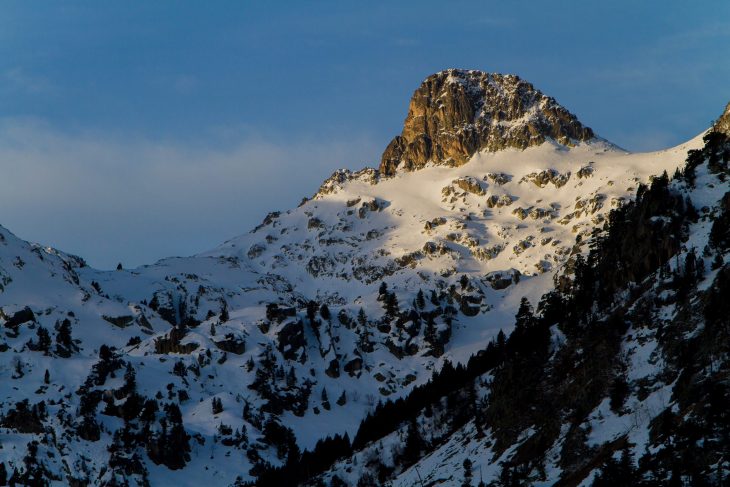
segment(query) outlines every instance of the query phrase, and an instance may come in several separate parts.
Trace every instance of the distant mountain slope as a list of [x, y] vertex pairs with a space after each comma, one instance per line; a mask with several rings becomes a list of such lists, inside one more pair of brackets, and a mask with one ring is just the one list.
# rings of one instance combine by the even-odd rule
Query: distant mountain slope
[[[23, 241], [0, 228], [0, 322], [4, 328], [0, 366], [7, 385], [0, 396], [2, 419], [0, 459], [8, 477], [97, 485], [229, 484], [253, 480], [270, 466], [295, 462], [303, 448], [311, 449], [324, 437], [356, 433], [361, 420], [383, 400], [404, 397], [449, 362], [464, 363], [503, 331], [509, 333], [523, 296], [534, 302], [556, 285], [569, 290], [573, 270], [603, 227], [609, 211], [632, 199], [640, 184], [665, 171], [673, 173], [690, 150], [702, 146], [701, 136], [665, 152], [630, 154], [597, 137], [554, 101], [516, 77], [450, 69], [428, 78], [414, 95], [403, 136], [408, 149], [389, 159], [390, 169], [335, 172], [309, 201], [292, 210], [272, 213], [253, 231], [197, 256], [165, 259], [151, 266], [107, 272], [88, 268], [81, 259]], [[430, 144], [430, 152], [418, 160], [417, 140]], [[469, 131], [468, 142], [453, 142]]]

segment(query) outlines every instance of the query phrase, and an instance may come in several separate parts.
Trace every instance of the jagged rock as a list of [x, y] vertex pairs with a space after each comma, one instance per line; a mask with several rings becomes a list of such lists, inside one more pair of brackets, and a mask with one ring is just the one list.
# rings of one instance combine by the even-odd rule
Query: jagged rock
[[486, 199], [486, 204], [488, 208], [492, 208], [496, 207], [499, 208], [511, 205], [514, 201], [512, 197], [508, 195], [503, 195], [498, 197], [495, 195], [491, 195]]
[[501, 253], [505, 246], [501, 244], [497, 244], [490, 247], [484, 248], [477, 248], [472, 250], [472, 254], [478, 259], [484, 261], [488, 261], [494, 258]]
[[267, 214], [267, 215], [264, 219], [261, 224], [254, 228], [253, 232], [252, 233], [257, 231], [262, 228], [271, 224], [277, 219], [281, 216], [281, 212], [277, 211], [275, 211]]
[[477, 296], [465, 295], [461, 297], [459, 304], [460, 304], [460, 311], [466, 316], [475, 316], [479, 313], [480, 309], [479, 304], [480, 306], [484, 298], [481, 296]]
[[270, 303], [266, 305], [266, 317], [268, 320], [275, 321], [279, 323], [283, 322], [286, 318], [296, 316], [296, 309], [292, 307], [281, 307], [275, 303]]
[[519, 278], [520, 274], [519, 271], [513, 269], [510, 271], [499, 271], [493, 272], [484, 277], [485, 279], [493, 289], [498, 290], [504, 289], [515, 283], [519, 282]]
[[713, 127], [715, 131], [721, 132], [729, 136], [730, 136], [730, 103], [728, 103], [723, 114], [721, 116], [716, 122]]
[[490, 181], [494, 184], [498, 185], [502, 185], [507, 183], [512, 180], [512, 176], [504, 173], [487, 173], [484, 177], [484, 181]]
[[445, 224], [447, 220], [445, 219], [447, 218], [439, 217], [431, 220], [427, 222], [426, 223], [424, 227], [425, 230], [430, 230], [438, 226]]
[[582, 167], [576, 172], [576, 176], [580, 179], [591, 177], [593, 175], [594, 169], [592, 165], [594, 163], [590, 162], [589, 161], [588, 165]]
[[[320, 199], [329, 194], [334, 194], [338, 192], [346, 182], [355, 180], [372, 184], [377, 183], [380, 175], [378, 170], [373, 168], [365, 168], [361, 170], [353, 172], [348, 169], [339, 169], [333, 172], [331, 176], [323, 182], [313, 199]], [[305, 199], [303, 203], [309, 200]]]
[[185, 337], [186, 331], [177, 327], [172, 329], [164, 336], [154, 339], [155, 353], [160, 354], [168, 354], [172, 353], [181, 354], [189, 354], [198, 348], [198, 344], [194, 343], [180, 344], [181, 340]]
[[518, 219], [522, 220], [525, 220], [529, 214], [530, 208], [525, 209], [521, 207], [520, 207], [513, 209], [512, 214], [515, 215]]
[[557, 188], [564, 186], [570, 178], [570, 172], [562, 174], [553, 169], [548, 169], [540, 172], [535, 172], [528, 174], [521, 179], [520, 182], [531, 182], [535, 185], [540, 188], [547, 186], [547, 184], [552, 183]]
[[362, 219], [366, 217], [369, 212], [380, 211], [387, 206], [386, 202], [376, 198], [368, 201], [363, 202], [361, 206], [358, 211], [358, 217]]
[[361, 357], [357, 357], [347, 362], [343, 367], [344, 371], [348, 373], [351, 376], [359, 376], [361, 370], [363, 365], [363, 361]]
[[327, 375], [332, 378], [338, 378], [340, 375], [340, 368], [339, 361], [336, 359], [332, 359], [329, 364], [326, 370], [325, 371], [326, 375]]
[[403, 267], [410, 266], [408, 267], [414, 268], [419, 260], [423, 258], [424, 255], [422, 251], [417, 250], [412, 252], [407, 253], [402, 256], [395, 259], [395, 262], [398, 266]]
[[383, 175], [392, 176], [398, 168], [409, 170], [419, 169], [429, 162], [444, 165], [462, 165], [476, 152], [482, 150], [495, 151], [510, 147], [522, 149], [543, 143], [549, 138], [566, 145], [594, 138], [592, 130], [582, 125], [573, 115], [551, 98], [544, 95], [529, 83], [513, 75], [490, 74], [479, 71], [451, 69], [429, 76], [413, 94], [402, 133], [391, 141], [382, 156], [380, 171]]
[[424, 244], [423, 251], [426, 255], [432, 255], [430, 256], [438, 255], [442, 255], [454, 252], [454, 250], [450, 248], [442, 242], [436, 243], [428, 241]]
[[258, 243], [253, 245], [248, 249], [247, 255], [250, 259], [254, 259], [260, 256], [266, 249], [265, 245]]
[[9, 319], [8, 317], [3, 325], [7, 328], [16, 329], [22, 324], [31, 321], [35, 321], [35, 316], [33, 312], [29, 307], [25, 307], [25, 308], [19, 311], [14, 314]]
[[303, 322], [299, 321], [287, 323], [279, 332], [277, 336], [278, 349], [287, 360], [296, 360], [298, 357], [297, 351], [306, 345], [306, 340], [304, 334]]
[[554, 214], [553, 210], [549, 209], [541, 208], [533, 208], [529, 213], [530, 218], [535, 220], [547, 218], [553, 218]]
[[220, 350], [238, 355], [244, 354], [245, 350], [245, 340], [239, 337], [234, 336], [231, 332], [225, 335], [224, 340], [214, 341], [216, 345]]
[[485, 191], [477, 179], [473, 177], [467, 176], [455, 180], [451, 183], [466, 191], [466, 192], [478, 195], [484, 195]]
[[121, 328], [125, 328], [132, 325], [134, 321], [134, 316], [129, 316], [129, 315], [114, 317], [103, 315], [102, 318], [106, 321], [117, 327]]

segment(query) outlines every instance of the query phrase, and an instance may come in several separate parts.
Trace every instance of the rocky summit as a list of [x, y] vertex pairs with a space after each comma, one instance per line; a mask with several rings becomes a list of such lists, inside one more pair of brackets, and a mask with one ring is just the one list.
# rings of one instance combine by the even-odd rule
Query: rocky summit
[[538, 145], [550, 139], [567, 146], [593, 139], [594, 133], [554, 99], [543, 94], [531, 84], [514, 75], [493, 74], [474, 70], [449, 69], [429, 76], [413, 94], [402, 133], [390, 142], [383, 154], [380, 166], [381, 175], [390, 176], [398, 170], [413, 170], [422, 168], [428, 163], [458, 166], [464, 164], [478, 151], [496, 151], [507, 148], [525, 148]]

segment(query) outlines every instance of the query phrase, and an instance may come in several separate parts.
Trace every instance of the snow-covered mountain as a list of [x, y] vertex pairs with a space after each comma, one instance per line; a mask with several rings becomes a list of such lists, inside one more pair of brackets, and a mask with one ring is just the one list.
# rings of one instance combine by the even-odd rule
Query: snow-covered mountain
[[[553, 100], [517, 77], [450, 69], [427, 78], [414, 94], [403, 131], [386, 149], [379, 170], [337, 171], [299, 208], [269, 214], [257, 228], [210, 251], [192, 257], [167, 259], [138, 269], [94, 270], [77, 257], [21, 240], [0, 227], [0, 316], [4, 329], [0, 366], [4, 377], [0, 460], [8, 476], [29, 483], [40, 478], [59, 485], [197, 485], [202, 482], [224, 485], [253, 481], [270, 467], [298, 463], [301, 449], [311, 449], [328, 436], [356, 434], [361, 422], [382, 401], [403, 398], [447, 364], [462, 363], [514, 328], [514, 317], [524, 296], [536, 306], [542, 295], [555, 288], [570, 292], [573, 272], [605, 229], [609, 212], [633, 199], [641, 184], [684, 165], [688, 151], [703, 147], [702, 135], [672, 149], [651, 153], [631, 154], [598, 137]], [[448, 446], [453, 437], [419, 463], [422, 473], [457, 472]], [[716, 184], [701, 206], [715, 207], [724, 182], [709, 183], [698, 169], [698, 184]], [[412, 485], [413, 470], [392, 471], [400, 485]], [[488, 436], [469, 442], [474, 451], [487, 451]], [[327, 479], [349, 467], [353, 483], [362, 470], [341, 465]], [[501, 457], [483, 455], [485, 472]], [[490, 394], [487, 377], [480, 391]]]
[[727, 298], [730, 292], [730, 105], [704, 138], [703, 149], [690, 151], [685, 166], [671, 178], [664, 176], [639, 189], [639, 198], [611, 214], [607, 231], [595, 240], [587, 259], [579, 258], [567, 290], [545, 293], [536, 312], [524, 301], [515, 317], [516, 329], [508, 339], [496, 341], [465, 369], [453, 371], [419, 391], [418, 399], [380, 409], [363, 423], [351, 449], [311, 485], [406, 486], [437, 485], [460, 486], [520, 486], [524, 485], [603, 486], [725, 485], [730, 477], [730, 424], [726, 407], [730, 398], [727, 376], [730, 365], [730, 310]]

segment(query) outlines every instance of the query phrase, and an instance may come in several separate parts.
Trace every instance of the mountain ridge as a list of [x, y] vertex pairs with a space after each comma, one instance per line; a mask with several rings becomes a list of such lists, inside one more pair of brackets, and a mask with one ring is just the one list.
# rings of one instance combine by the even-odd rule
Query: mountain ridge
[[168, 258], [140, 268], [103, 271], [90, 268], [79, 258], [19, 239], [0, 229], [0, 322], [6, 334], [0, 338], [0, 374], [12, 384], [0, 398], [0, 420], [8, 431], [0, 461], [11, 472], [103, 485], [196, 484], [203, 482], [230, 485], [252, 482], [266, 469], [298, 460], [301, 449], [314, 449], [328, 436], [355, 434], [360, 421], [382, 401], [403, 398], [449, 364], [463, 364], [500, 335], [509, 334], [523, 296], [535, 304], [558, 276], [570, 275], [605, 226], [610, 210], [631, 202], [640, 186], [664, 171], [672, 173], [685, 159], [688, 151], [702, 147], [701, 136], [669, 150], [643, 154], [628, 154], [597, 137], [568, 146], [546, 138], [544, 143], [495, 151], [479, 150], [461, 165], [431, 165], [381, 178], [378, 169], [336, 172], [313, 197], [296, 208], [269, 214], [258, 227], [209, 251], [189, 257]]

